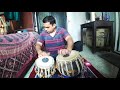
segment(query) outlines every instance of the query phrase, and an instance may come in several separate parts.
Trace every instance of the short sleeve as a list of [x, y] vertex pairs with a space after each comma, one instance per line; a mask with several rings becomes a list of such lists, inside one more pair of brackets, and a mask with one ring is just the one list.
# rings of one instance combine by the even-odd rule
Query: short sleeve
[[44, 37], [42, 33], [39, 35], [39, 36], [37, 41], [42, 43], [43, 45], [44, 43]]
[[64, 39], [69, 35], [70, 35], [68, 31], [65, 29], [63, 28], [61, 29], [63, 34]]

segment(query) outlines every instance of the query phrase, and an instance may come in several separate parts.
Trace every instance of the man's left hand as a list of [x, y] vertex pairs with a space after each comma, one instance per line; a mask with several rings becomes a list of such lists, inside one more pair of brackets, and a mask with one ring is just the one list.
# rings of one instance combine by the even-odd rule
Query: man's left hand
[[60, 49], [58, 52], [58, 54], [62, 54], [63, 56], [68, 54], [69, 56], [70, 52], [68, 49]]

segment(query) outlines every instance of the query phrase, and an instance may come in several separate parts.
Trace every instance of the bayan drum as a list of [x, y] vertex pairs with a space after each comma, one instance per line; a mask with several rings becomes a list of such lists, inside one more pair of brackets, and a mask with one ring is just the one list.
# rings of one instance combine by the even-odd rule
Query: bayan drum
[[41, 56], [43, 57], [38, 57], [40, 58], [36, 59], [35, 64], [35, 71], [37, 76], [41, 78], [48, 78], [52, 77], [52, 76], [55, 72], [55, 67], [54, 63], [55, 65], [53, 57], [49, 56]]
[[83, 65], [84, 60], [80, 55], [78, 51], [72, 50], [70, 54], [68, 56], [64, 56], [60, 54], [56, 57], [56, 67], [61, 74], [65, 76], [73, 77], [79, 75], [77, 74], [81, 74], [80, 73], [83, 68], [84, 63]]

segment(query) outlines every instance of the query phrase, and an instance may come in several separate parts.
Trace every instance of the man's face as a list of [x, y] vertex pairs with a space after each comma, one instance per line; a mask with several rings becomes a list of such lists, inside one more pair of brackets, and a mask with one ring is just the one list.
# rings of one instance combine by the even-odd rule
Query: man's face
[[54, 25], [50, 24], [50, 22], [45, 22], [47, 23], [43, 23], [43, 26], [45, 30], [49, 33], [55, 32], [54, 31], [56, 26], [56, 24], [52, 24]]

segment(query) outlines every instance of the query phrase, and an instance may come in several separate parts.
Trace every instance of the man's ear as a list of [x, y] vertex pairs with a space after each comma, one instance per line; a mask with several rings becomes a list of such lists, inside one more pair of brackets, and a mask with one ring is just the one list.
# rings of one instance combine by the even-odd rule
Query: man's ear
[[53, 24], [53, 27], [56, 28], [56, 24]]

